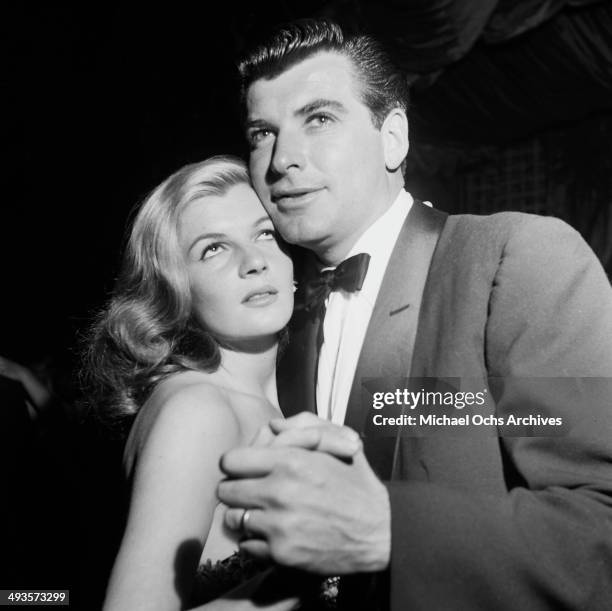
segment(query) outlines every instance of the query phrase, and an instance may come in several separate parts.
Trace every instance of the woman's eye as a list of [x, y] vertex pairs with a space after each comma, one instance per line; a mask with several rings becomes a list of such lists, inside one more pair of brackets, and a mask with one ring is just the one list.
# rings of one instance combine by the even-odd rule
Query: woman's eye
[[258, 239], [263, 240], [276, 240], [276, 231], [272, 229], [266, 229], [261, 231], [258, 235]]
[[222, 245], [217, 243], [213, 243], [206, 247], [203, 251], [200, 258], [202, 260], [209, 259], [215, 256], [220, 253], [222, 249]]

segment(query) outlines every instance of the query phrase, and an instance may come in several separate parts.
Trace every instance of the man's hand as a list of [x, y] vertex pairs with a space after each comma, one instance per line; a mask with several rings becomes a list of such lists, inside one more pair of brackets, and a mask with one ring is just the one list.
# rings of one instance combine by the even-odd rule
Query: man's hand
[[[218, 497], [231, 508], [226, 512], [226, 525], [233, 530], [240, 529], [245, 507], [249, 509], [248, 534], [253, 537], [240, 542], [242, 548], [258, 557], [270, 557], [280, 564], [322, 574], [342, 574], [383, 570], [388, 564], [390, 556], [390, 509], [387, 491], [372, 471], [360, 447], [350, 460], [341, 460], [320, 450], [326, 447], [337, 449], [348, 439], [348, 447], [355, 442], [354, 432], [311, 416], [272, 422], [270, 430], [278, 435], [274, 438], [261, 433], [256, 442], [266, 442], [264, 447], [237, 448], [226, 453], [221, 460], [221, 468], [231, 479], [221, 482], [218, 489]], [[286, 441], [303, 441], [307, 436], [310, 441], [305, 447], [289, 447]]]

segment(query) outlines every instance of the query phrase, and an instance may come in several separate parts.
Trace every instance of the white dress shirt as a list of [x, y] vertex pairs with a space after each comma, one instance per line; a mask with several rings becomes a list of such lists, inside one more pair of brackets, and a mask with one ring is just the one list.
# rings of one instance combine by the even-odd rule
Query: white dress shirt
[[399, 234], [413, 203], [411, 195], [402, 189], [391, 207], [368, 228], [357, 241], [346, 258], [361, 253], [368, 253], [371, 257], [366, 277], [361, 290], [352, 293], [342, 290], [332, 291], [326, 301], [326, 310], [323, 326], [324, 339], [319, 356], [316, 390], [317, 412], [319, 416], [338, 424], [344, 423], [348, 400], [357, 364], [366, 332], [387, 265]]

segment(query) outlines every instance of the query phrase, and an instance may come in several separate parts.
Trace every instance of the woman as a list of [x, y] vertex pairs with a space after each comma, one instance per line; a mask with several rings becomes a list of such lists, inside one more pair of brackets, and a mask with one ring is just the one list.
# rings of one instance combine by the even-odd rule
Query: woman
[[[246, 167], [238, 158], [215, 157], [179, 170], [152, 192], [135, 217], [122, 269], [113, 298], [95, 326], [89, 353], [88, 371], [98, 390], [93, 400], [106, 418], [120, 424], [133, 420], [124, 455], [125, 468], [132, 485], [132, 497], [126, 529], [109, 585], [104, 608], [109, 611], [148, 609], [183, 609], [192, 604], [199, 584], [204, 591], [195, 596], [200, 601], [217, 597], [198, 609], [293, 609], [298, 599], [288, 598], [264, 607], [251, 601], [265, 573], [237, 554], [237, 537], [223, 527], [224, 507], [218, 503], [215, 492], [222, 475], [218, 467], [220, 455], [232, 447], [248, 444], [267, 421], [280, 415], [275, 387], [275, 367], [279, 338], [293, 311], [293, 264], [276, 240], [273, 225], [250, 185]], [[223, 596], [221, 591], [232, 587], [231, 574], [243, 585], [229, 596]]]

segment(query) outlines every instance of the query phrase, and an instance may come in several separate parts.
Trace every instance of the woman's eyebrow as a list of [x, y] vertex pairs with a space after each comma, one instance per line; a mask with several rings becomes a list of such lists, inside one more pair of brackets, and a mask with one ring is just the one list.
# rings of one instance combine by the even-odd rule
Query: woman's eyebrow
[[[188, 249], [189, 252], [199, 241], [205, 239], [219, 240], [227, 238], [227, 234], [223, 233], [215, 232], [210, 232], [201, 234], [194, 238]], [[252, 226], [257, 227], [265, 223], [273, 223], [268, 215], [263, 215], [254, 222]]]
[[260, 217], [256, 222], [255, 220], [254, 226], [257, 226], [262, 224], [266, 222], [268, 222], [272, 223], [272, 222], [271, 218], [267, 215]]
[[199, 241], [205, 239], [222, 239], [226, 237], [226, 234], [220, 233], [205, 233], [199, 235], [193, 240], [188, 249], [189, 252]]

